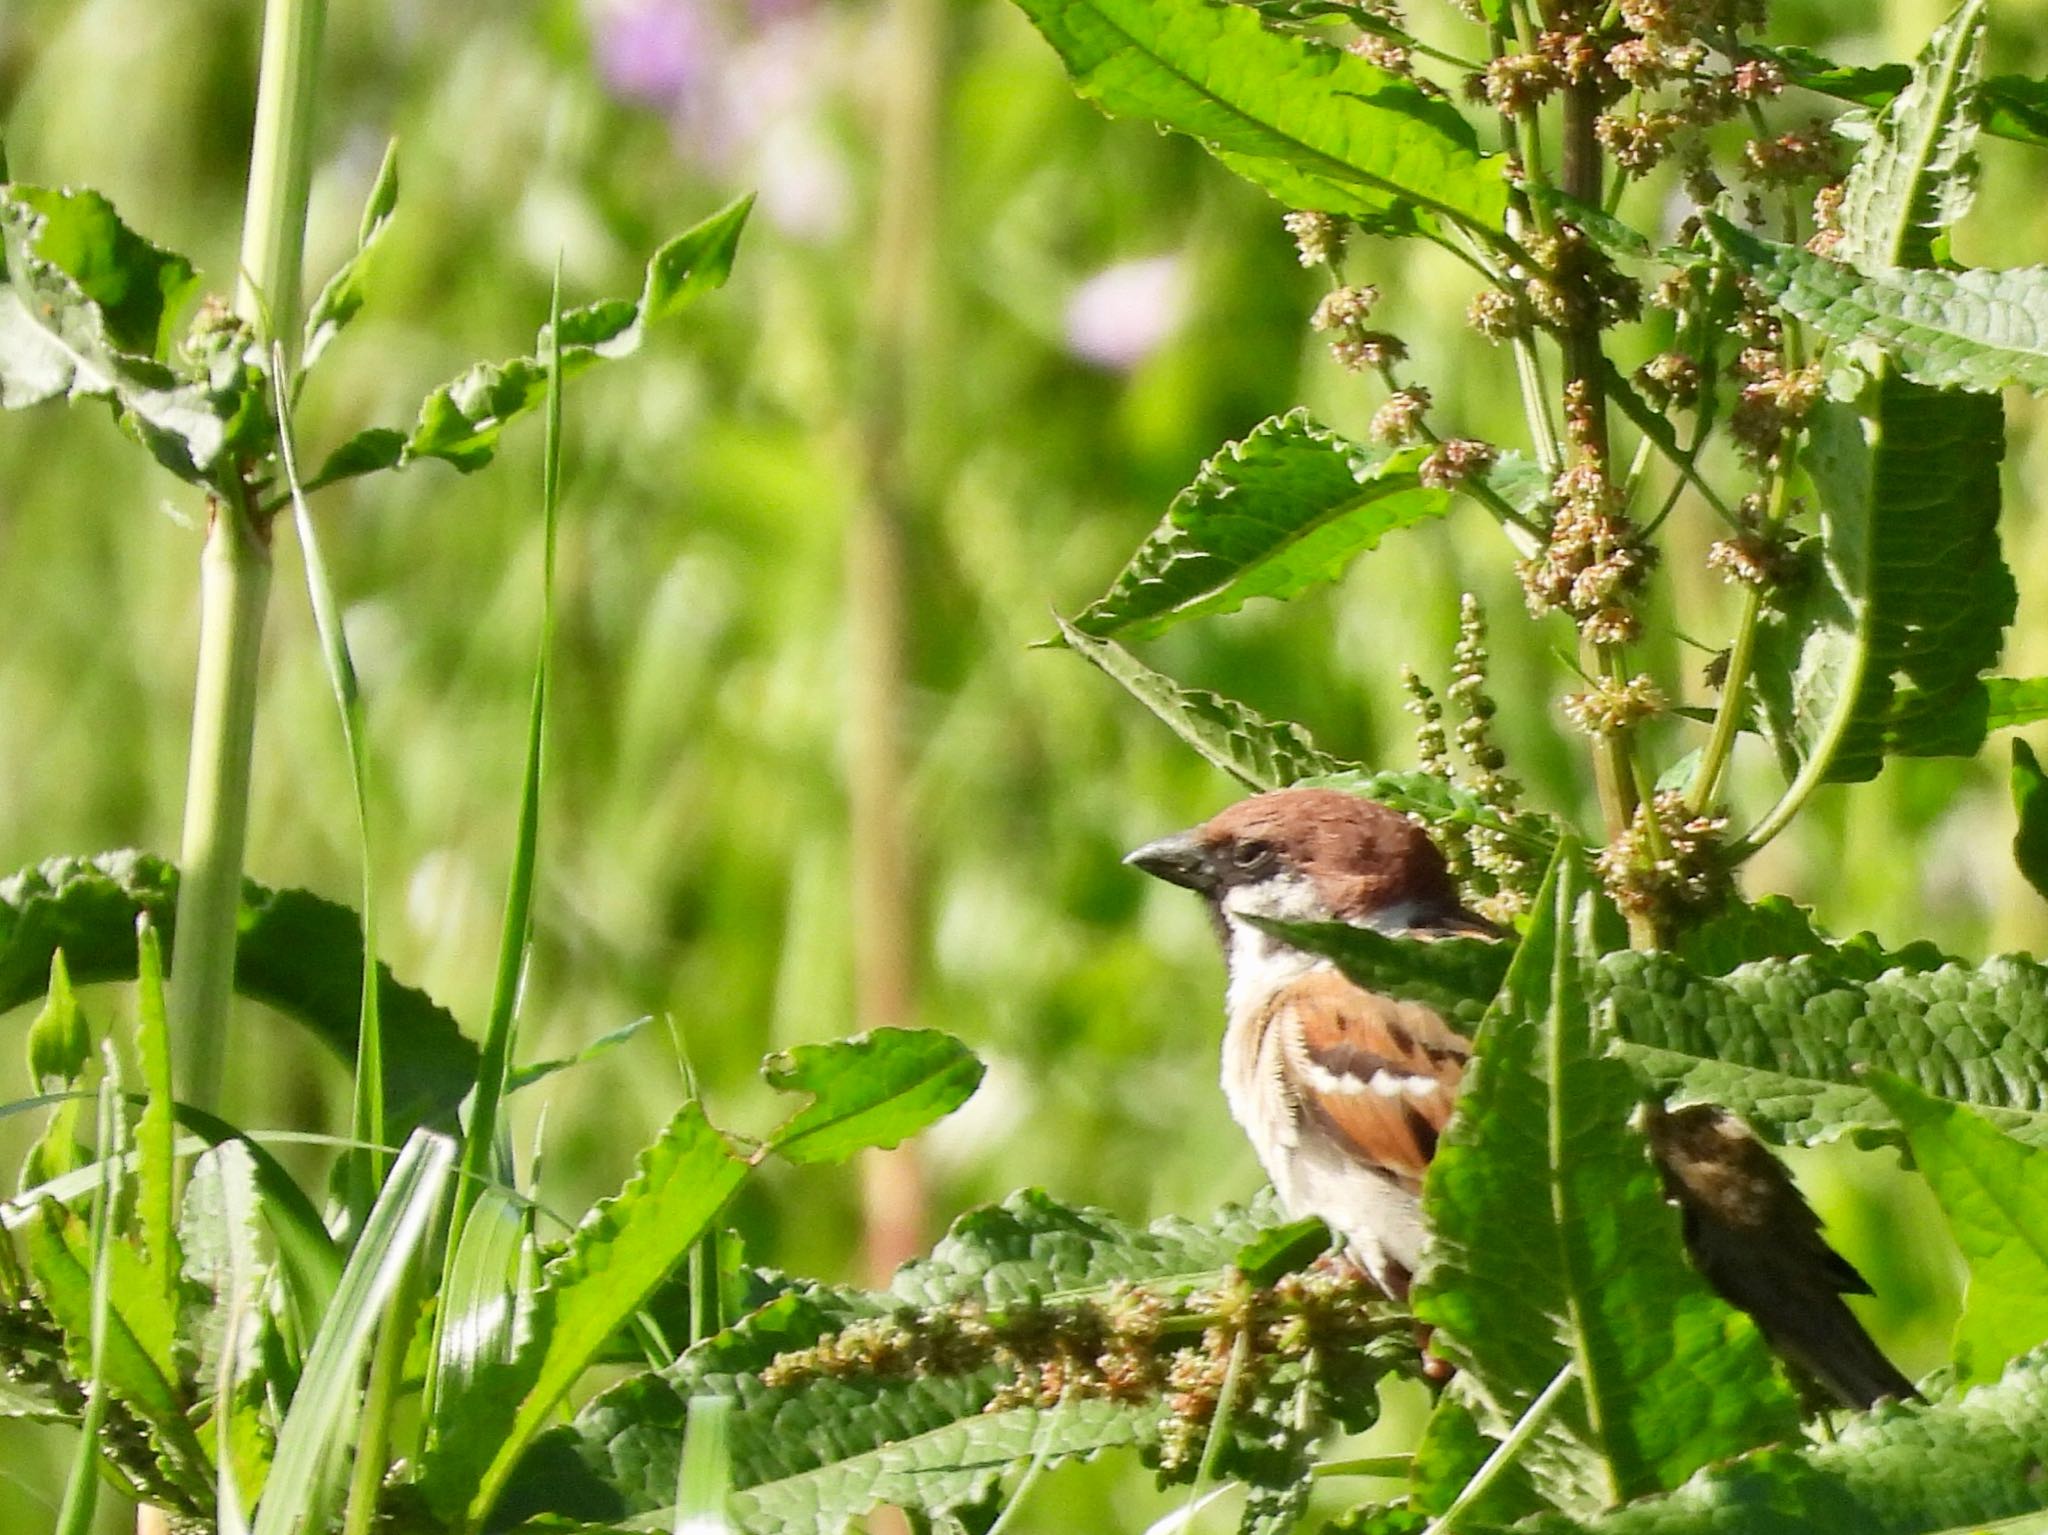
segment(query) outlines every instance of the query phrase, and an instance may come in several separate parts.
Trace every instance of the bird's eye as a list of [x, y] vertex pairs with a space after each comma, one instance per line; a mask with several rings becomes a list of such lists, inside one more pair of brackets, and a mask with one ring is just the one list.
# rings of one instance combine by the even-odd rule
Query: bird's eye
[[1270, 871], [1277, 863], [1277, 851], [1272, 844], [1261, 841], [1239, 843], [1233, 850], [1231, 857], [1235, 872], [1241, 877], [1260, 877]]

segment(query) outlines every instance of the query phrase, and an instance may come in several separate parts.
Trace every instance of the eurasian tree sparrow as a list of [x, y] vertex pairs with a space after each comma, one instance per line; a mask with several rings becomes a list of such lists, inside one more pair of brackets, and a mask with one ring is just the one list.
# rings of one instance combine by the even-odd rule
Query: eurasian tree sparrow
[[[1221, 1078], [1229, 1104], [1290, 1214], [1322, 1217], [1387, 1295], [1404, 1300], [1426, 1239], [1420, 1199], [1423, 1178], [1459, 1088], [1471, 1045], [1431, 1007], [1364, 990], [1322, 955], [1298, 948], [1245, 920], [1338, 921], [1402, 937], [1500, 934], [1463, 907], [1440, 853], [1418, 826], [1384, 806], [1332, 789], [1289, 789], [1243, 800], [1196, 829], [1140, 847], [1125, 860], [1142, 871], [1206, 896], [1224, 947], [1229, 974]], [[1776, 1350], [1851, 1406], [1914, 1395], [1912, 1386], [1880, 1353], [1840, 1297], [1869, 1287], [1819, 1236], [1819, 1223], [1782, 1167], [1732, 1114], [1701, 1106], [1649, 1115], [1645, 1128], [1670, 1194], [1680, 1207], [1694, 1263], [1721, 1294], [1754, 1318]]]

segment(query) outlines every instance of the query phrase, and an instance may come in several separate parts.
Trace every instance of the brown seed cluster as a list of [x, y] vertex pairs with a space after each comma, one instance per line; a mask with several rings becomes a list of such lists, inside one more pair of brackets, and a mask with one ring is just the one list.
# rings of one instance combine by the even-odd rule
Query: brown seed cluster
[[1518, 570], [1532, 614], [1561, 610], [1573, 616], [1586, 638], [1597, 644], [1626, 643], [1638, 637], [1641, 622], [1631, 605], [1653, 562], [1655, 550], [1641, 541], [1636, 528], [1619, 510], [1617, 494], [1598, 461], [1584, 460], [1562, 471], [1553, 486], [1559, 504], [1541, 555], [1521, 563]]
[[1403, 1347], [1404, 1359], [1390, 1360], [1384, 1347], [1373, 1350], [1382, 1363], [1416, 1366], [1408, 1319], [1392, 1309], [1351, 1265], [1319, 1266], [1258, 1289], [1232, 1274], [1219, 1287], [1172, 1295], [1131, 1284], [1112, 1288], [1102, 1299], [993, 1309], [972, 1300], [856, 1321], [807, 1348], [782, 1353], [760, 1373], [764, 1386], [795, 1390], [817, 1380], [902, 1380], [958, 1376], [996, 1367], [1006, 1375], [983, 1409], [990, 1412], [1089, 1398], [1134, 1403], [1163, 1400], [1171, 1415], [1162, 1446], [1162, 1466], [1170, 1471], [1201, 1450], [1240, 1336], [1249, 1335], [1248, 1355], [1237, 1386], [1241, 1400], [1250, 1398], [1273, 1373], [1310, 1356], [1333, 1361], [1386, 1343]]
[[1726, 901], [1733, 882], [1720, 842], [1727, 825], [1726, 817], [1694, 815], [1679, 792], [1664, 792], [1638, 808], [1635, 818], [1599, 855], [1598, 868], [1609, 894], [1624, 911], [1645, 915], [1662, 927], [1682, 914], [1713, 910]]

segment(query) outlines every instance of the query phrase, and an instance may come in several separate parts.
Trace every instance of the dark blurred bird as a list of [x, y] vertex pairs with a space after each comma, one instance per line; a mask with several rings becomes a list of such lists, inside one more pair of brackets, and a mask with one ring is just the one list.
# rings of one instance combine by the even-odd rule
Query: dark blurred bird
[[[1134, 868], [1204, 895], [1215, 918], [1229, 972], [1221, 1073], [1225, 1095], [1289, 1213], [1322, 1217], [1387, 1295], [1404, 1300], [1426, 1242], [1420, 1199], [1422, 1180], [1461, 1084], [1471, 1044], [1430, 1007], [1364, 989], [1321, 955], [1293, 945], [1244, 919], [1341, 922], [1397, 937], [1500, 936], [1497, 929], [1463, 908], [1440, 852], [1413, 822], [1386, 807], [1338, 790], [1290, 789], [1245, 799], [1192, 831], [1154, 841], [1127, 856]], [[1644, 1126], [1696, 1266], [1723, 1297], [1749, 1314], [1781, 1356], [1853, 1407], [1916, 1394], [1859, 1325], [1841, 1297], [1870, 1287], [1820, 1236], [1820, 1224], [1784, 1169], [1735, 1116], [1709, 1105], [1649, 1114]]]

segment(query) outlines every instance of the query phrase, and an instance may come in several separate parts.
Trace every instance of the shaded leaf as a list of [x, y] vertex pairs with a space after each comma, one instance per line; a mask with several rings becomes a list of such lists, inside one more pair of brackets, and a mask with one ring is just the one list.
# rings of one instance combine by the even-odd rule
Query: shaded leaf
[[1897, 690], [1885, 732], [1885, 750], [1903, 756], [1973, 756], [1990, 732], [2048, 720], [2048, 678], [1979, 678], [1974, 685], [1930, 695], [1908, 686]]
[[1403, 939], [1344, 923], [1286, 923], [1252, 916], [1247, 920], [1298, 947], [1333, 958], [1346, 975], [1368, 989], [1423, 1003], [1458, 1023], [1476, 1026], [1498, 989], [1516, 950], [1511, 944], [1481, 938]]
[[769, 1136], [768, 1144], [779, 1154], [796, 1163], [836, 1162], [869, 1147], [892, 1147], [956, 1109], [970, 1097], [982, 1079], [984, 1066], [968, 1047], [953, 1036], [936, 1030], [884, 1028], [846, 1039], [798, 1047], [769, 1057], [762, 1065], [763, 1077], [778, 1091], [810, 1093], [814, 1100]]
[[1901, 1122], [1916, 1165], [1933, 1190], [1970, 1273], [1954, 1337], [1953, 1360], [1958, 1384], [1967, 1385], [1995, 1379], [2013, 1357], [2048, 1341], [2048, 1150], [2020, 1144], [1968, 1109], [1933, 1096], [1898, 1077], [1873, 1072], [1869, 1084]]
[[2037, 892], [2048, 897], [2048, 775], [2044, 775], [2031, 746], [2023, 739], [2014, 739], [2010, 781], [2017, 822], [2013, 843], [2014, 859], [2020, 871]]
[[1272, 722], [1245, 706], [1211, 692], [1185, 688], [1148, 667], [1114, 641], [1095, 639], [1063, 620], [1058, 620], [1065, 643], [1116, 681], [1210, 763], [1253, 790], [1270, 790], [1306, 779], [1337, 774], [1353, 766], [1316, 749], [1306, 730], [1297, 724]]
[[1413, 1300], [1417, 1318], [1438, 1328], [1432, 1348], [1459, 1368], [1483, 1430], [1504, 1436], [1568, 1366], [1577, 1373], [1558, 1422], [1597, 1462], [1575, 1467], [1601, 1502], [1627, 1499], [1676, 1486], [1701, 1466], [1792, 1430], [1798, 1406], [1752, 1322], [1714, 1295], [1686, 1258], [1677, 1219], [1632, 1119], [1641, 1095], [1634, 1073], [1609, 1053], [1586, 993], [1583, 927], [1591, 911], [1574, 845], [1561, 845], [1525, 936], [1474, 1042], [1474, 1060], [1427, 1177], [1424, 1199], [1433, 1234]]
[[1198, 138], [1231, 168], [1292, 206], [1348, 215], [1380, 233], [1412, 230], [1417, 209], [1494, 233], [1505, 216], [1507, 189], [1501, 157], [1480, 155], [1473, 130], [1453, 108], [1348, 52], [1270, 29], [1248, 8], [1205, 4], [1198, 0], [1020, 0], [1021, 7], [1060, 55], [1081, 93], [1112, 115], [1135, 115]]
[[[146, 911], [174, 963], [177, 870], [163, 859], [130, 850], [87, 857], [53, 859], [0, 880], [0, 1012], [44, 994], [53, 952], [62, 945], [73, 977], [81, 984], [133, 979], [137, 976], [136, 919]], [[348, 908], [301, 891], [273, 891], [246, 880], [238, 923], [236, 989], [305, 1025], [344, 1062], [354, 1063], [360, 1002], [362, 941], [358, 918]], [[476, 1053], [450, 1014], [422, 992], [399, 984], [380, 962], [381, 1011], [386, 1031], [387, 1124], [397, 1131], [451, 1114], [474, 1078]]]

